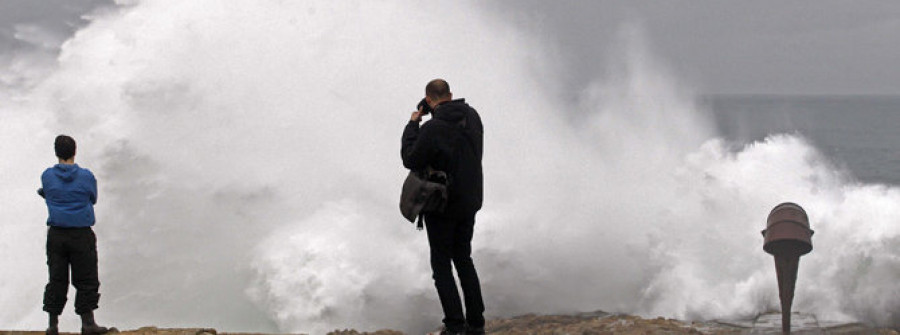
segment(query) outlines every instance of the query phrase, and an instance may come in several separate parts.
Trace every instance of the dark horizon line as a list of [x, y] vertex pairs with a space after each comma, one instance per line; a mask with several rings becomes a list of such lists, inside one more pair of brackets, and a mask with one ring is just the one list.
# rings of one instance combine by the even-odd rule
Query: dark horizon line
[[824, 98], [873, 98], [896, 99], [900, 99], [900, 93], [896, 94], [878, 93], [699, 93], [697, 96], [701, 98], [815, 98], [819, 99]]

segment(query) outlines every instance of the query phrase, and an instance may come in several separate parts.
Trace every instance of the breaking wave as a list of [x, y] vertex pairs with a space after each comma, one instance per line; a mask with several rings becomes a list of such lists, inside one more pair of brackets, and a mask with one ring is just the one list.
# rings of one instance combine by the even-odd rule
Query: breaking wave
[[635, 29], [624, 29], [609, 75], [587, 84], [578, 104], [556, 99], [554, 45], [526, 35], [477, 10], [478, 4], [456, 1], [425, 8], [415, 1], [359, 2], [307, 1], [145, 1], [101, 15], [64, 44], [55, 70], [40, 83], [1, 107], [0, 152], [4, 153], [0, 215], [0, 267], [8, 270], [0, 279], [0, 328], [40, 328], [44, 319], [40, 303], [46, 273], [43, 256], [44, 205], [35, 194], [41, 170], [55, 162], [49, 144], [57, 133], [69, 133], [79, 141], [78, 163], [93, 170], [100, 181], [97, 228], [103, 297], [98, 317], [118, 326], [209, 326], [235, 331], [324, 332], [336, 328], [425, 330], [436, 326], [442, 315], [430, 278], [425, 237], [403, 221], [395, 206], [404, 173], [399, 158], [399, 134], [426, 81], [446, 77], [456, 93], [480, 111], [485, 124], [485, 206], [478, 216], [474, 247], [489, 316], [602, 310], [692, 319], [740, 318], [777, 308], [777, 291], [771, 257], [762, 252], [760, 231], [770, 208], [783, 201], [795, 201], [807, 209], [815, 232], [815, 251], [801, 259], [795, 308], [837, 320], [860, 320], [881, 325], [898, 325], [900, 294], [894, 282], [900, 267], [900, 190], [895, 186], [856, 183], [800, 136], [774, 134], [756, 143], [730, 143], [721, 139], [692, 94], [656, 61]]

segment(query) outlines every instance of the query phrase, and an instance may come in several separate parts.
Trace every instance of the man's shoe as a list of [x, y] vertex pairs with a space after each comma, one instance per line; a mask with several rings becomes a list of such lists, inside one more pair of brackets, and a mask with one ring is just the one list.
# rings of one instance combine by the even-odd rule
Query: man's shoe
[[45, 335], [59, 335], [58, 326], [58, 314], [48, 313], [49, 320], [48, 325], [48, 327], [45, 333]]
[[117, 332], [117, 329], [104, 327], [97, 325], [94, 319], [93, 311], [81, 314], [82, 322], [81, 335], [101, 335], [111, 332], [109, 331]]
[[447, 328], [442, 328], [441, 330], [429, 333], [427, 334], [430, 335], [464, 335], [467, 333], [463, 332], [455, 332], [445, 329]]
[[478, 328], [467, 328], [465, 335], [483, 335], [485, 334], [485, 330], [484, 327], [480, 327]]
[[100, 326], [95, 324], [96, 325], [83, 326], [81, 329], [81, 334], [84, 335], [102, 335], [108, 333], [115, 328], [110, 329], [110, 328]]

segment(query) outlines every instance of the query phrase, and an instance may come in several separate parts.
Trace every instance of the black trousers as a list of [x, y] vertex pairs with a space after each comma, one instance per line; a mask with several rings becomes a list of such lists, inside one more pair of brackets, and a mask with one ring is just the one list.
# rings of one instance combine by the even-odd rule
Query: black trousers
[[95, 234], [90, 227], [82, 228], [67, 228], [49, 227], [47, 238], [47, 262], [49, 270], [49, 280], [44, 293], [44, 311], [56, 315], [61, 314], [66, 303], [69, 284], [69, 271], [71, 267], [71, 277], [73, 286], [77, 289], [75, 300], [75, 310], [78, 315], [97, 309], [100, 295], [98, 292], [100, 284], [98, 277], [96, 242]]
[[[443, 322], [448, 331], [461, 332], [466, 331], [466, 324], [471, 328], [480, 328], [484, 326], [485, 321], [483, 316], [484, 308], [480, 284], [471, 255], [471, 243], [475, 219], [474, 215], [462, 218], [457, 218], [435, 214], [425, 214], [425, 221], [430, 248], [431, 265], [435, 284], [445, 317]], [[462, 304], [453, 275], [451, 263], [456, 269], [463, 292], [466, 312], [464, 317]]]

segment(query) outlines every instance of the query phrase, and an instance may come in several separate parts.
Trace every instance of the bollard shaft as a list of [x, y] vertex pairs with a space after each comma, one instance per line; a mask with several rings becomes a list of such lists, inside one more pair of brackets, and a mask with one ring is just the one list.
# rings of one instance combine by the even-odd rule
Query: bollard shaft
[[774, 257], [775, 261], [782, 315], [782, 329], [785, 334], [790, 334], [791, 324], [791, 311], [799, 264], [799, 253], [792, 255], [777, 255]]

